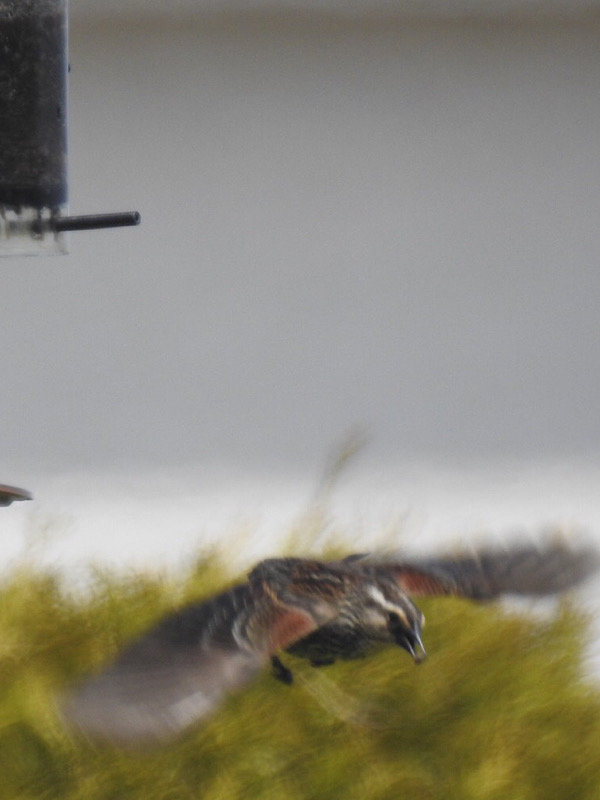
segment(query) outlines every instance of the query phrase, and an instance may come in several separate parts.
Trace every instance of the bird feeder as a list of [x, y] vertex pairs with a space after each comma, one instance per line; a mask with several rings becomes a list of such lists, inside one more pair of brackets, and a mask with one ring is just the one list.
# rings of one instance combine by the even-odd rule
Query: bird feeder
[[140, 218], [138, 212], [67, 216], [68, 187], [67, 178], [67, 80], [68, 66], [67, 43], [67, 0], [0, 0], [0, 255], [58, 254], [67, 252], [65, 231], [139, 224]]

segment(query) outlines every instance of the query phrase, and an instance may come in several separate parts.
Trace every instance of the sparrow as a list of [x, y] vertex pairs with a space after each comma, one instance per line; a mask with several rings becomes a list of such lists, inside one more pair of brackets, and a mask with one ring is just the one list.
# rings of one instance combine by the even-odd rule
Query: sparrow
[[386, 646], [400, 646], [418, 663], [426, 656], [422, 640], [423, 615], [413, 597], [453, 595], [484, 602], [505, 595], [550, 596], [578, 585], [600, 567], [600, 551], [588, 545], [573, 549], [556, 540], [541, 547], [526, 544], [439, 557], [407, 559], [373, 554], [354, 554], [336, 562], [297, 558], [271, 558], [257, 563], [244, 582], [203, 602], [195, 602], [167, 616], [125, 649], [112, 664], [69, 694], [62, 708], [66, 721], [93, 739], [101, 739], [127, 747], [165, 741], [210, 715], [227, 694], [249, 683], [259, 671], [270, 664], [275, 678], [291, 684], [294, 676], [279, 658], [283, 650], [307, 660], [317, 668], [342, 659], [363, 658]]
[[31, 493], [23, 489], [11, 486], [0, 484], [0, 506], [9, 506], [12, 502], [16, 501], [33, 500]]

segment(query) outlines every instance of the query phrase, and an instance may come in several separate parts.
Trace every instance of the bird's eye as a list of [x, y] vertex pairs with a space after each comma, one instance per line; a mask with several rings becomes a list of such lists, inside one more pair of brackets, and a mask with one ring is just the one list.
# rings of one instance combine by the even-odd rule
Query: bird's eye
[[388, 622], [390, 626], [395, 628], [401, 626], [401, 622], [400, 617], [396, 612], [390, 612], [388, 615]]

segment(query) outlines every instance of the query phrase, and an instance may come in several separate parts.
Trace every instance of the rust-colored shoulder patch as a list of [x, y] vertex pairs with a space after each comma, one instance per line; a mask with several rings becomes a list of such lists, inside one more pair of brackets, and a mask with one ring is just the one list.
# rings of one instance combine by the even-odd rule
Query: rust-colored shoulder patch
[[270, 653], [284, 649], [308, 635], [318, 627], [316, 623], [308, 613], [298, 608], [279, 607], [275, 611], [269, 625], [268, 636]]

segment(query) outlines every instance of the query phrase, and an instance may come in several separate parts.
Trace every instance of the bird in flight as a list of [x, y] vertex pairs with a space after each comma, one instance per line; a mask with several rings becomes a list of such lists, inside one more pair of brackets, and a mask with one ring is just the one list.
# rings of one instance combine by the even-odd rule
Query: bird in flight
[[210, 714], [228, 693], [248, 683], [261, 669], [270, 665], [276, 679], [288, 684], [294, 677], [279, 657], [283, 650], [306, 659], [314, 666], [325, 666], [339, 659], [361, 658], [387, 645], [400, 646], [418, 663], [426, 656], [422, 640], [423, 615], [412, 598], [423, 596], [453, 595], [483, 601], [506, 595], [550, 596], [580, 584], [600, 567], [600, 552], [591, 546], [572, 548], [556, 540], [541, 547], [521, 544], [507, 549], [487, 549], [455, 556], [408, 559], [356, 553], [336, 562], [296, 558], [276, 558], [260, 561], [248, 575], [247, 581], [205, 601], [193, 603], [166, 617], [123, 651], [108, 668], [86, 681], [67, 698], [62, 709], [68, 721], [92, 738], [133, 746], [167, 740]]
[[0, 484], [0, 507], [4, 506], [8, 506], [13, 502], [18, 501], [31, 500], [33, 499], [31, 493], [26, 490], [16, 487]]

